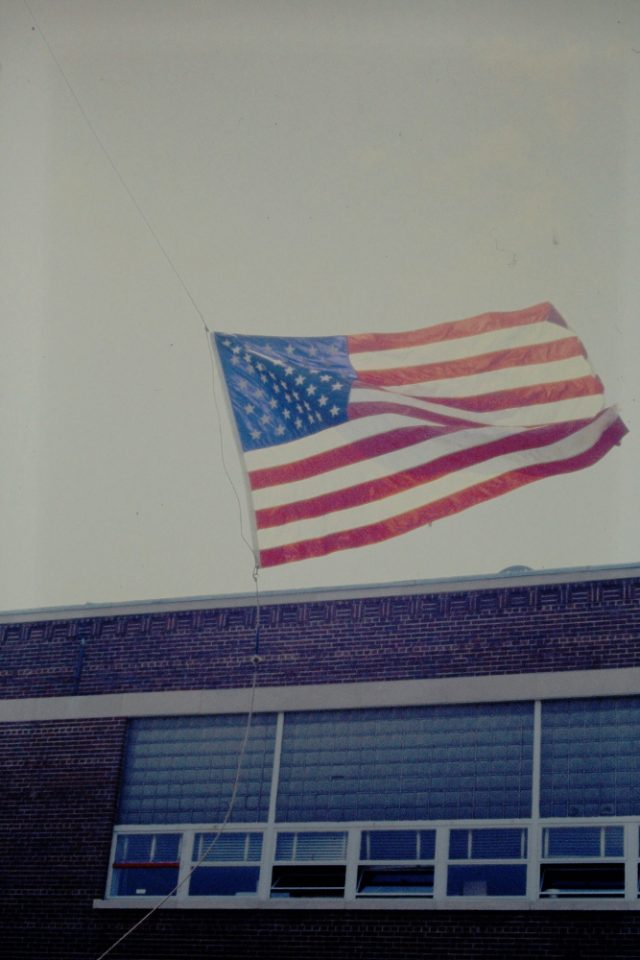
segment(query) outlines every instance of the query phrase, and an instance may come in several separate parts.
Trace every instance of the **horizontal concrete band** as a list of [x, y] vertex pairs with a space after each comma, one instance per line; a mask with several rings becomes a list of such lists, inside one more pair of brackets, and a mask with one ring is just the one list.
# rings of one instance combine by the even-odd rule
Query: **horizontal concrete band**
[[[601, 696], [622, 696], [640, 693], [640, 668], [628, 668], [623, 670], [616, 669], [433, 679], [294, 686], [260, 687], [259, 682], [253, 696], [255, 712], [341, 709], [371, 707], [558, 699]], [[244, 713], [250, 709], [253, 690], [244, 688], [219, 690], [186, 690], [95, 695], [88, 696], [9, 699], [0, 701], [0, 722], [52, 721], [164, 715]]]
[[[194, 897], [187, 900], [170, 899], [161, 904], [161, 909], [186, 910], [218, 909], [269, 910], [365, 911], [369, 910], [464, 911], [518, 911], [523, 912], [554, 911], [586, 911], [593, 912], [638, 910], [638, 901], [609, 899], [600, 897], [545, 899], [529, 901], [522, 898], [500, 897], [489, 897], [482, 899], [467, 897], [434, 900], [426, 898], [377, 898], [373, 901], [364, 899], [347, 901], [324, 898], [306, 898], [261, 900], [246, 897], [202, 898]], [[121, 897], [108, 900], [93, 900], [93, 908], [112, 910], [131, 909], [151, 909], [157, 902], [156, 898], [138, 897]]]

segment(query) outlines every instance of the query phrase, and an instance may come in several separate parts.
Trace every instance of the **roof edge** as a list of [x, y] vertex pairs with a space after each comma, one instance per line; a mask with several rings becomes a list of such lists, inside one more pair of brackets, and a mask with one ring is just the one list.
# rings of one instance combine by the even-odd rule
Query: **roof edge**
[[[640, 576], [640, 563], [533, 570], [510, 568], [498, 573], [372, 584], [308, 588], [292, 590], [260, 592], [260, 605], [269, 605], [326, 601], [402, 595], [456, 593], [470, 590], [495, 589], [507, 586], [533, 586], [547, 584], [636, 578]], [[0, 612], [0, 624], [7, 623], [76, 619], [99, 616], [114, 616], [253, 606], [257, 600], [254, 592], [237, 594], [165, 598], [136, 601], [104, 602]]]

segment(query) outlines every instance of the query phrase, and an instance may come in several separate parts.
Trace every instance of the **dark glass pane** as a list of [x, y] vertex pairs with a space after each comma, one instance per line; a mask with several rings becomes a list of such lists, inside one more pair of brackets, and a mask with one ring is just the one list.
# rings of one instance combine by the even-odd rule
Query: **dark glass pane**
[[605, 856], [610, 857], [622, 857], [624, 854], [623, 848], [624, 842], [624, 833], [622, 827], [607, 827], [605, 830]]
[[399, 830], [397, 831], [363, 831], [361, 843], [361, 858], [369, 860], [380, 860], [399, 859], [414, 860], [418, 859], [417, 830]]
[[483, 864], [481, 865], [450, 865], [448, 873], [447, 895], [452, 896], [524, 896], [526, 892], [526, 865], [495, 864]]
[[133, 868], [115, 868], [113, 872], [111, 895], [116, 896], [160, 896], [170, 894], [178, 883], [178, 867], [135, 867]]
[[449, 859], [521, 859], [526, 856], [526, 831], [521, 828], [489, 828], [469, 830], [450, 830]]
[[314, 865], [310, 866], [287, 866], [277, 865], [273, 868], [271, 897], [342, 897], [344, 893], [345, 867], [341, 866]]
[[545, 864], [541, 866], [541, 874], [540, 891], [543, 896], [553, 898], [557, 897], [586, 896], [619, 897], [624, 896], [624, 864], [596, 864], [582, 863], [580, 864]]
[[278, 833], [277, 839], [275, 860], [293, 860], [295, 835], [296, 834], [288, 832]]
[[545, 829], [545, 842], [543, 848], [543, 856], [552, 858], [579, 857], [589, 857], [596, 858], [601, 856], [601, 827], [567, 828], [558, 827]]
[[434, 871], [433, 867], [387, 867], [383, 868], [373, 867], [361, 867], [358, 874], [357, 897], [381, 897], [390, 896], [399, 897], [432, 896]]
[[517, 828], [515, 829], [496, 829], [476, 830], [472, 831], [472, 859], [520, 859], [526, 855], [526, 846], [523, 848], [523, 829]]
[[153, 834], [128, 834], [126, 835], [119, 835], [117, 840], [115, 860], [119, 861], [128, 861], [149, 862], [152, 856]]
[[157, 834], [154, 853], [154, 861], [176, 861], [179, 857], [179, 851], [181, 836], [180, 834]]
[[190, 895], [225, 895], [252, 894], [256, 892], [259, 878], [259, 867], [215, 867], [203, 866], [195, 869], [190, 879], [189, 888]]
[[435, 846], [436, 834], [434, 830], [425, 830], [420, 832], [420, 859], [433, 859], [435, 856]]
[[469, 859], [469, 835], [470, 831], [462, 829], [454, 829], [450, 831], [449, 842], [449, 859]]

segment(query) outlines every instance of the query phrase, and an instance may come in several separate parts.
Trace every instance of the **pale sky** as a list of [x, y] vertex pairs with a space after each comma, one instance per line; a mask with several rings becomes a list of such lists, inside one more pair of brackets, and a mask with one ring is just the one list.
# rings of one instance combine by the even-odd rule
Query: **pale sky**
[[[2, 356], [0, 363], [0, 609], [251, 592], [253, 559], [242, 537], [237, 492], [246, 536], [248, 513], [238, 455], [221, 396], [218, 421], [205, 332], [192, 298], [211, 329], [252, 334], [305, 336], [411, 329], [492, 310], [514, 310], [550, 299], [582, 341], [631, 433], [595, 468], [538, 483], [387, 543], [260, 572], [262, 591], [495, 573], [514, 563], [542, 569], [640, 561], [640, 391], [638, 386], [640, 259], [640, 2], [631, 0], [106, 0], [0, 0], [0, 197]], [[233, 487], [221, 463], [221, 440]]]

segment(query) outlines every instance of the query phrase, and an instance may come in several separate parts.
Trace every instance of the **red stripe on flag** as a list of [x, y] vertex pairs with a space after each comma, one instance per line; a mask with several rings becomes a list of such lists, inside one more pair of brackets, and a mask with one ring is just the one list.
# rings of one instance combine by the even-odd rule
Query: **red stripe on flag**
[[577, 337], [570, 337], [562, 340], [527, 346], [517, 347], [462, 359], [388, 369], [358, 371], [358, 379], [363, 383], [386, 387], [448, 379], [492, 372], [497, 370], [558, 361], [586, 354], [583, 345]]
[[382, 350], [404, 348], [466, 337], [508, 328], [547, 321], [566, 327], [565, 321], [550, 303], [544, 302], [523, 310], [507, 312], [490, 312], [466, 319], [439, 324], [418, 330], [403, 333], [351, 335], [347, 337], [349, 354]]
[[521, 408], [589, 396], [600, 395], [604, 393], [602, 382], [595, 376], [586, 376], [578, 379], [518, 388], [513, 388], [470, 397], [421, 397], [421, 399], [457, 409], [480, 412], [489, 412], [500, 409]]
[[501, 476], [473, 486], [435, 502], [386, 520], [359, 528], [260, 551], [261, 566], [268, 567], [324, 555], [341, 550], [380, 542], [464, 510], [474, 505], [487, 501], [537, 480], [585, 468], [597, 462], [616, 444], [622, 440], [627, 430], [619, 417], [603, 433], [592, 448], [573, 457], [544, 464], [537, 464], [507, 472]]
[[337, 511], [349, 509], [392, 496], [486, 461], [518, 451], [537, 449], [565, 439], [585, 427], [591, 421], [583, 420], [520, 431], [505, 437], [438, 457], [432, 461], [376, 479], [292, 503], [255, 510], [257, 529], [264, 529], [279, 526], [292, 522], [323, 516]]
[[393, 452], [428, 440], [436, 436], [440, 437], [456, 431], [436, 426], [417, 426], [400, 428], [371, 436], [297, 461], [268, 468], [250, 471], [249, 476], [251, 488], [255, 490], [304, 479], [345, 466], [364, 461], [383, 454]]

